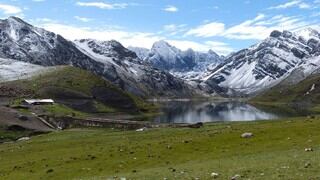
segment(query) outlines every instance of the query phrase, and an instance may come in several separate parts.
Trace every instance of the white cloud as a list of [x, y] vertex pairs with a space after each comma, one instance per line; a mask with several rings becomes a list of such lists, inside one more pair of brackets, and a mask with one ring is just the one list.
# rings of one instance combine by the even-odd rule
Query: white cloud
[[223, 23], [218, 23], [214, 22], [199, 26], [195, 28], [188, 31], [185, 35], [191, 35], [204, 38], [209, 37], [223, 37], [231, 39], [250, 40], [260, 40], [264, 39], [269, 36], [270, 33], [274, 30], [289, 30], [293, 31], [299, 29], [304, 28], [313, 24], [313, 23], [306, 21], [299, 17], [293, 16], [275, 15], [277, 16], [268, 17], [263, 14], [258, 14], [255, 18], [247, 20], [239, 24], [226, 28]]
[[264, 39], [269, 36], [270, 33], [274, 30], [288, 30], [293, 31], [302, 28], [304, 28], [312, 24], [312, 23], [307, 22], [302, 19], [298, 17], [293, 16], [289, 16], [279, 15], [268, 18], [266, 16], [262, 15], [258, 15], [257, 17], [251, 20], [248, 20], [238, 25], [229, 28], [221, 35], [223, 36], [232, 39], [243, 39], [241, 40], [248, 39], [260, 40]]
[[128, 4], [126, 3], [115, 3], [111, 4], [113, 3], [96, 2], [78, 2], [75, 4], [79, 6], [90, 7], [94, 7], [102, 9], [109, 9], [107, 10], [116, 9], [122, 9], [127, 8]]
[[172, 5], [169, 5], [163, 9], [164, 11], [171, 12], [177, 12], [179, 9], [176, 7]]
[[5, 4], [0, 4], [0, 11], [1, 11], [5, 14], [10, 15], [22, 13], [22, 9], [16, 6]]
[[74, 18], [80, 21], [85, 22], [89, 22], [93, 20], [94, 19], [84, 17], [76, 16], [74, 16]]
[[269, 9], [285, 9], [293, 7], [297, 7], [301, 9], [307, 9], [311, 8], [311, 5], [306, 3], [301, 0], [292, 0], [286, 3], [275, 6], [268, 8]]
[[84, 39], [88, 38], [100, 40], [110, 40], [114, 39], [120, 42], [125, 46], [137, 46], [141, 47], [150, 48], [154, 42], [163, 39], [163, 37], [160, 37], [152, 33], [136, 32], [129, 32], [122, 30], [111, 28], [96, 29], [88, 27], [81, 27], [75, 26], [56, 23], [42, 23], [38, 25], [50, 31], [60, 34], [66, 38], [70, 40], [80, 39]]
[[223, 23], [215, 22], [211, 22], [197, 27], [193, 29], [191, 29], [184, 35], [193, 35], [199, 37], [212, 37], [221, 34], [225, 29], [225, 25]]
[[210, 49], [211, 49], [217, 53], [221, 55], [227, 55], [234, 51], [233, 47], [232, 49], [228, 44], [222, 42], [210, 41], [206, 41], [206, 45], [210, 47]]
[[181, 33], [187, 31], [186, 24], [167, 24], [169, 25], [164, 25], [163, 29], [164, 31], [159, 32], [161, 33], [165, 33], [167, 35], [172, 35], [170, 36], [177, 35], [179, 33]]
[[233, 51], [227, 44], [220, 42], [207, 41], [202, 43], [192, 41], [174, 40], [153, 33], [141, 32], [130, 32], [123, 30], [116, 29], [110, 28], [99, 29], [95, 29], [88, 27], [82, 27], [62, 24], [56, 23], [47, 23], [43, 22], [38, 24], [39, 26], [56, 33], [61, 35], [66, 38], [70, 40], [92, 38], [90, 39], [105, 40], [110, 40], [114, 39], [122, 43], [126, 47], [131, 46], [142, 47], [150, 49], [152, 47], [153, 43], [160, 40], [164, 40], [168, 42], [181, 49], [185, 50], [191, 48], [197, 51], [207, 51], [211, 49], [217, 53], [225, 55]]
[[34, 2], [43, 2], [47, 0], [45, 0], [31, 0]]
[[211, 49], [217, 53], [221, 55], [226, 55], [234, 51], [228, 44], [221, 42], [211, 41], [207, 41], [203, 43], [200, 43], [192, 41], [174, 40], [165, 40], [169, 43], [175, 46], [180, 49], [185, 50], [191, 48], [195, 50], [205, 52]]
[[52, 23], [57, 21], [49, 18], [37, 18], [35, 19], [30, 20], [31, 22], [38, 23]]

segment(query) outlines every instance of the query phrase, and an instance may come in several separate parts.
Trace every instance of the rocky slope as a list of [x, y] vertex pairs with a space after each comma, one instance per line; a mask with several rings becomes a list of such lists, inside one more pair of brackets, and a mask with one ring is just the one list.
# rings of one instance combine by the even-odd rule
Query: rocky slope
[[280, 32], [278, 31], [273, 31], [267, 39], [249, 48], [242, 50], [227, 57], [224, 63], [216, 67], [211, 74], [202, 79], [206, 82], [206, 84], [217, 90], [222, 94], [234, 96], [244, 96], [256, 94], [260, 92], [276, 85], [289, 76], [295, 74], [300, 74], [302, 80], [314, 71], [319, 68], [320, 62], [319, 56], [320, 50], [320, 33], [312, 29], [306, 29], [302, 31], [294, 33], [287, 31]]
[[16, 17], [12, 17], [0, 21], [0, 58], [9, 58], [34, 64], [45, 66], [69, 65], [88, 70], [96, 74], [104, 77], [124, 90], [140, 96], [190, 96], [194, 92], [182, 81], [165, 72], [159, 71], [141, 62], [135, 53], [125, 48], [119, 43], [115, 41], [97, 43], [91, 42], [86, 49], [80, 46], [85, 41], [77, 42], [77, 46], [72, 42], [65, 39], [61, 36], [37, 27], [31, 25]]

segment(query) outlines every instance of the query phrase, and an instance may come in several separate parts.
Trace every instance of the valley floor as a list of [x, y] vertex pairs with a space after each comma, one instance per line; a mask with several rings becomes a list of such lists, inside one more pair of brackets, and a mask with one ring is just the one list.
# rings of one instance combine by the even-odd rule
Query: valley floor
[[[320, 118], [295, 118], [270, 121], [207, 124], [202, 128], [198, 129], [180, 128], [172, 128], [150, 129], [141, 132], [131, 131], [122, 131], [107, 129], [77, 129], [54, 132], [33, 137], [28, 141], [24, 141], [0, 144], [0, 179], [122, 179], [212, 179], [212, 173], [219, 173], [218, 179], [229, 179], [236, 175], [240, 175], [242, 179], [320, 179]], [[246, 132], [252, 132], [254, 136], [246, 139], [239, 136]]]

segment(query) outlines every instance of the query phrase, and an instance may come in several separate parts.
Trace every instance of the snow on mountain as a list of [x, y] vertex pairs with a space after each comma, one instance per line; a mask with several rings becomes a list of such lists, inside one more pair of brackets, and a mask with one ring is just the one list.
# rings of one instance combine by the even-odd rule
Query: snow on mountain
[[34, 27], [31, 25], [16, 17], [10, 17], [4, 20], [0, 20], [0, 57], [4, 58], [8, 58], [31, 63], [45, 66], [62, 65], [72, 65], [86, 69], [90, 69], [93, 66], [98, 66], [98, 63], [97, 63], [82, 53], [76, 48], [74, 46], [72, 42], [68, 41], [61, 36], [45, 30], [40, 28]]
[[127, 86], [128, 84], [132, 87], [137, 87], [136, 91], [143, 86], [142, 90], [143, 89], [147, 90], [145, 93], [155, 92], [153, 95], [158, 94], [169, 96], [182, 95], [180, 96], [188, 95], [192, 95], [193, 90], [181, 80], [172, 76], [172, 75], [166, 72], [155, 69], [145, 62], [143, 61], [132, 51], [123, 47], [119, 42], [115, 41], [100, 41], [89, 39], [84, 39], [82, 40], [76, 40], [75, 43], [76, 45], [83, 53], [104, 64], [106, 68], [114, 70], [109, 76], [116, 74], [119, 77], [126, 80], [126, 83], [121, 83], [121, 80], [119, 85]]
[[222, 88], [223, 93], [230, 95], [238, 94], [247, 95], [254, 94], [276, 85], [291, 74], [295, 69], [304, 68], [304, 72], [310, 72], [314, 68], [318, 68], [318, 58], [314, 56], [320, 52], [319, 43], [320, 34], [314, 30], [308, 29], [300, 32], [294, 33], [287, 31], [273, 31], [267, 39], [247, 49], [242, 50], [228, 57], [224, 63], [213, 70], [210, 75], [203, 79], [208, 84], [214, 86], [218, 86]]
[[319, 38], [319, 32], [314, 29], [310, 28], [307, 28], [294, 32], [295, 35], [299, 37], [305, 39], [303, 40], [307, 41], [311, 39], [314, 39], [319, 40], [320, 36]]
[[128, 49], [136, 53], [137, 56], [142, 60], [144, 60], [147, 56], [148, 58], [149, 52], [150, 50], [146, 48], [137, 47], [129, 46]]
[[211, 67], [211, 68], [216, 66], [222, 62], [224, 58], [215, 53], [214, 51], [210, 50], [206, 53], [201, 52], [197, 52], [191, 49], [183, 51], [171, 45], [167, 42], [162, 40], [162, 41], [155, 42], [150, 51], [144, 48], [130, 47], [131, 50], [135, 52], [140, 58], [149, 63], [154, 67], [163, 70], [168, 71], [176, 77], [189, 81], [192, 80], [196, 80], [206, 75], [206, 70]]
[[7, 58], [44, 66], [70, 65], [90, 71], [105, 78], [124, 90], [140, 96], [158, 95], [169, 96], [186, 96], [195, 92], [189, 88], [182, 80], [175, 78], [168, 73], [156, 70], [140, 60], [135, 53], [125, 48], [118, 41], [108, 41], [100, 42], [92, 40], [81, 40], [74, 43], [65, 39], [61, 36], [37, 27], [31, 25], [16, 17], [11, 17], [4, 20], [0, 20], [0, 58]]
[[153, 66], [162, 70], [168, 70], [166, 71], [172, 70], [176, 70], [185, 71], [191, 69], [195, 64], [194, 59], [190, 58], [189, 54], [184, 55], [182, 51], [179, 49], [175, 47], [164, 41], [159, 41], [154, 43], [150, 51], [149, 56], [145, 59], [150, 62]]
[[48, 71], [49, 69], [42, 66], [36, 65], [19, 61], [12, 60], [10, 59], [6, 59], [0, 58], [0, 82], [11, 81], [15, 80], [24, 79], [31, 77], [42, 72]]

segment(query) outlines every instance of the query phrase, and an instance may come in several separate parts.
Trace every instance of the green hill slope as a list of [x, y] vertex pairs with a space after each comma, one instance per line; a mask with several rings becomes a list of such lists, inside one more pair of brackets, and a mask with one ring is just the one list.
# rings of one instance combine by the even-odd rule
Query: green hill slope
[[267, 103], [271, 103], [276, 104], [274, 103], [282, 104], [299, 105], [299, 107], [308, 109], [311, 108], [316, 108], [316, 107], [320, 102], [320, 75], [316, 74], [309, 77], [302, 81], [297, 84], [290, 86], [282, 84], [280, 84], [272, 88], [266, 92], [256, 97], [251, 100], [252, 102]]
[[61, 105], [51, 107], [47, 110], [54, 112], [65, 111], [69, 111], [69, 108], [86, 113], [96, 113], [121, 112], [136, 114], [146, 112], [150, 109], [150, 105], [146, 103], [141, 99], [125, 92], [114, 86], [109, 82], [94, 74], [84, 70], [69, 66], [62, 66], [25, 80], [19, 80], [2, 83], [0, 85], [0, 96], [13, 97], [17, 99], [28, 98], [52, 98]]

